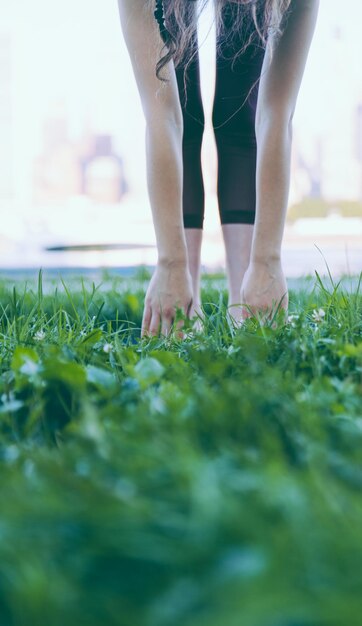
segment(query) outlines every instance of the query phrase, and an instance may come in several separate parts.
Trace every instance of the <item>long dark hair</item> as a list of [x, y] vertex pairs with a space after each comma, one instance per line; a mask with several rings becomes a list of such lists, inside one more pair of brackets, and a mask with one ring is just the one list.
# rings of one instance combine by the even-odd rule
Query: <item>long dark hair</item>
[[[274, 42], [282, 32], [282, 19], [292, 0], [211, 0], [214, 4], [217, 45], [221, 49], [221, 43], [231, 45], [235, 36], [244, 44], [234, 52], [234, 60], [241, 54], [247, 45], [257, 38], [264, 47], [268, 38], [272, 33]], [[155, 10], [155, 16], [159, 23], [164, 44], [162, 52], [166, 51], [156, 64], [156, 76], [163, 82], [169, 81], [161, 76], [161, 71], [168, 62], [173, 59], [175, 67], [182, 66], [186, 70], [194, 55], [197, 51], [197, 21], [210, 0], [148, 0], [153, 3]], [[232, 20], [225, 21], [225, 15], [228, 9], [232, 9]], [[254, 28], [248, 28], [252, 22]]]

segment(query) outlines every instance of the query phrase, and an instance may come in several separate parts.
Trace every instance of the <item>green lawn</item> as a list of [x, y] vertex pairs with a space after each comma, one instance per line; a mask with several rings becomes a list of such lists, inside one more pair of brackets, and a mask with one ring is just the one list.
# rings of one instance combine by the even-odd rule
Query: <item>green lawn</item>
[[0, 471], [0, 626], [361, 626], [362, 573], [362, 275], [354, 279], [353, 287], [316, 275], [307, 287], [290, 289], [289, 324], [273, 328], [248, 319], [242, 328], [234, 328], [226, 313], [227, 291], [224, 277], [203, 277], [202, 299], [206, 317], [204, 333], [139, 340], [147, 272], [132, 280], [106, 277], [98, 286], [75, 277], [62, 281], [0, 281]]

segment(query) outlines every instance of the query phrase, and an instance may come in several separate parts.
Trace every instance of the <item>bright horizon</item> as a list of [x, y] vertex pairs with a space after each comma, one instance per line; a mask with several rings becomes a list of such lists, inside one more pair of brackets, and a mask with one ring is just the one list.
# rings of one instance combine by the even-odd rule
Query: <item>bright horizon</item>
[[[0, 33], [11, 33], [13, 45], [14, 80], [12, 109], [15, 187], [15, 213], [8, 219], [14, 221], [14, 232], [22, 215], [29, 217], [32, 166], [34, 158], [42, 149], [42, 122], [55, 102], [64, 102], [68, 116], [71, 136], [78, 137], [88, 116], [95, 132], [112, 134], [118, 151], [125, 159], [126, 172], [133, 192], [144, 200], [138, 214], [148, 225], [148, 238], [153, 238], [151, 211], [147, 199], [144, 135], [145, 124], [140, 100], [120, 25], [117, 1], [63, 0], [62, 4], [41, 0], [4, 0]], [[322, 146], [326, 182], [325, 197], [357, 199], [361, 192], [362, 167], [355, 158], [354, 114], [357, 104], [362, 102], [362, 73], [359, 62], [362, 57], [362, 40], [359, 33], [362, 20], [362, 3], [358, 0], [347, 0], [348, 11], [341, 11], [340, 0], [321, 0], [318, 20], [297, 105], [294, 123], [294, 143], [303, 156], [313, 163], [316, 157], [318, 141]], [[199, 33], [202, 87], [207, 124], [210, 124], [214, 74], [210, 69], [214, 59], [214, 30], [204, 42], [205, 33], [212, 20], [211, 10], [202, 17]], [[205, 185], [208, 191], [216, 184], [209, 176], [216, 157], [212, 144], [210, 126], [203, 150]], [[63, 214], [54, 208], [50, 217], [44, 216], [52, 226], [57, 223], [61, 227]], [[298, 192], [300, 182], [295, 175], [292, 179], [291, 200]], [[128, 213], [123, 218], [124, 234], [133, 230], [127, 220]], [[212, 219], [216, 224], [217, 216], [213, 215]]]
[[[72, 132], [79, 132], [87, 112], [92, 116], [95, 128], [101, 132], [109, 131], [117, 137], [119, 148], [123, 149], [132, 142], [134, 154], [129, 156], [131, 170], [140, 164], [140, 156], [144, 164], [144, 121], [140, 101], [119, 22], [117, 2], [91, 3], [85, 0], [65, 0], [57, 6], [44, 0], [33, 0], [31, 4], [21, 0], [7, 0], [3, 17], [15, 39], [15, 73], [14, 116], [17, 121], [15, 135], [16, 170], [22, 171], [33, 154], [39, 150], [41, 137], [40, 129], [42, 118], [53, 101], [64, 100], [68, 108]], [[348, 118], [357, 100], [362, 101], [362, 74], [357, 60], [362, 57], [362, 43], [359, 32], [362, 19], [362, 3], [358, 0], [348, 0], [350, 12], [340, 11], [340, 2], [336, 0], [321, 1], [317, 27], [299, 97], [294, 125], [295, 135], [308, 152], [317, 133], [327, 138], [333, 129], [341, 146], [349, 143], [351, 131]], [[213, 33], [201, 47], [201, 60], [213, 58]], [[212, 72], [202, 72], [203, 92], [211, 94]], [[336, 28], [340, 30], [340, 40], [336, 39]], [[209, 108], [210, 102], [205, 102], [205, 109]]]

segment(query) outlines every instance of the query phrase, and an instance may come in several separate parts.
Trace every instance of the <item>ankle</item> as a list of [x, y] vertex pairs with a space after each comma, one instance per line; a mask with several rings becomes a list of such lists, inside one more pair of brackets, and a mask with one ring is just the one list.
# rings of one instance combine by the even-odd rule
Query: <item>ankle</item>
[[281, 264], [281, 256], [276, 254], [277, 255], [269, 256], [261, 256], [251, 257], [250, 260], [250, 265], [253, 266], [269, 267], [272, 266], [280, 266]]
[[240, 299], [240, 289], [237, 293], [233, 294], [229, 294], [228, 301], [228, 307], [232, 307], [230, 306], [236, 307], [236, 305], [240, 304], [241, 300]]

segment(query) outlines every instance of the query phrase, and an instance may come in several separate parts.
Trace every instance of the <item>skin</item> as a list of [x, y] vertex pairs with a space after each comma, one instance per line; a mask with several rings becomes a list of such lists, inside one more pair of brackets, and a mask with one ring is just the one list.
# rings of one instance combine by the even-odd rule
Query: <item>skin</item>
[[[292, 120], [318, 13], [319, 0], [292, 0], [290, 14], [281, 37], [270, 58], [272, 39], [268, 44], [261, 76], [256, 117], [257, 159], [256, 185], [257, 195], [255, 225], [223, 225], [229, 288], [229, 305], [242, 303], [230, 311], [238, 321], [261, 313], [269, 317], [279, 303], [286, 314], [288, 306], [288, 290], [281, 263], [281, 248], [289, 193], [292, 131]], [[162, 85], [155, 75], [155, 68], [163, 45], [153, 13], [153, 4], [143, 0], [118, 0], [122, 29], [132, 64], [146, 121], [147, 182], [158, 248], [158, 262], [146, 293], [142, 324], [141, 336], [162, 334], [168, 335], [174, 322], [176, 307], [180, 306], [187, 316], [191, 317], [200, 307], [200, 256], [202, 232], [195, 229], [184, 229], [182, 215], [182, 141], [183, 125], [174, 66], [172, 60], [163, 71], [170, 82]]]
[[188, 258], [185, 233], [182, 214], [182, 144], [183, 122], [173, 61], [167, 65], [164, 72], [165, 78], [169, 79], [169, 83], [161, 84], [155, 74], [155, 69], [163, 44], [153, 12], [153, 5], [143, 0], [119, 0], [118, 4], [123, 34], [126, 42], [141, 100], [146, 123], [146, 153], [148, 189], [155, 230], [158, 253], [158, 262], [146, 293], [142, 323], [141, 336], [162, 334], [168, 335], [175, 317], [177, 305], [188, 315], [193, 302], [192, 280], [188, 265]]
[[251, 247], [254, 229], [254, 225], [246, 224], [223, 224], [222, 231], [225, 248], [226, 258], [226, 269], [228, 288], [228, 310], [231, 317], [238, 323], [242, 318], [242, 311], [239, 303], [241, 302], [240, 291], [242, 281], [249, 264], [250, 258]]
[[274, 50], [272, 59], [270, 62], [270, 44], [267, 48], [262, 71], [256, 116], [257, 158], [256, 186], [257, 194], [256, 213], [249, 265], [245, 273], [240, 290], [241, 302], [249, 305], [250, 311], [244, 307], [241, 314], [245, 318], [258, 311], [273, 312], [279, 301], [286, 312], [288, 305], [288, 291], [281, 264], [281, 248], [289, 194], [292, 134], [292, 122], [298, 95], [316, 23], [319, 5], [319, 0], [292, 0], [290, 14], [282, 36]]
[[[247, 224], [223, 224], [222, 231], [226, 254], [226, 270], [228, 286], [228, 308], [230, 316], [237, 322], [242, 320], [240, 302], [240, 287], [246, 270], [249, 264], [252, 238], [254, 226]], [[185, 230], [188, 253], [190, 274], [191, 272], [194, 297], [193, 305], [190, 310], [190, 318], [197, 313], [202, 316], [200, 288], [201, 250], [203, 230], [199, 228], [186, 228]], [[196, 322], [195, 329], [202, 329], [200, 323]]]

